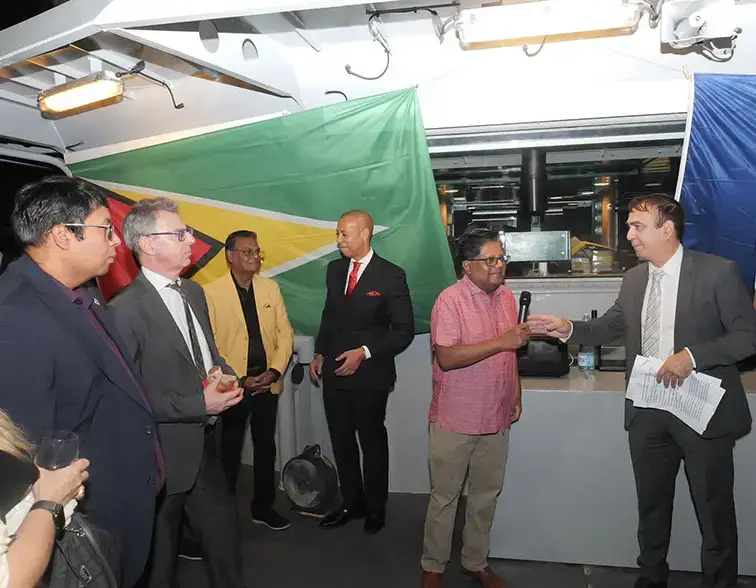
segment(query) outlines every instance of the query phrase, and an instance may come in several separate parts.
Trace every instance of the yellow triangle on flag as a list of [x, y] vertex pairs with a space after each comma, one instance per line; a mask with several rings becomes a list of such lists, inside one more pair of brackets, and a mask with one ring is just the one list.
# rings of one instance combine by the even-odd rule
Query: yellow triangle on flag
[[[336, 222], [318, 220], [180, 194], [102, 181], [93, 182], [132, 201], [159, 196], [170, 198], [178, 204], [181, 216], [185, 223], [222, 245], [229, 234], [237, 230], [250, 230], [258, 234], [258, 243], [264, 254], [262, 276], [272, 276], [285, 272], [336, 250], [335, 238]], [[223, 248], [192, 277], [200, 283], [205, 283], [222, 276], [228, 269]]]

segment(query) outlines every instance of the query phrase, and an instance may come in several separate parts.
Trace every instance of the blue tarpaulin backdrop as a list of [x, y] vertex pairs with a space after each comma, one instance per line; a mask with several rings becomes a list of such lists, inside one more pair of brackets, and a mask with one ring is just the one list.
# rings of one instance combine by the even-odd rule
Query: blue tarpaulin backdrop
[[684, 245], [693, 249], [718, 255], [736, 261], [746, 284], [753, 293], [754, 277], [756, 270], [756, 108], [756, 76], [738, 75], [697, 74], [694, 78], [693, 102], [686, 143], [684, 169], [678, 197], [684, 208], [686, 219]]

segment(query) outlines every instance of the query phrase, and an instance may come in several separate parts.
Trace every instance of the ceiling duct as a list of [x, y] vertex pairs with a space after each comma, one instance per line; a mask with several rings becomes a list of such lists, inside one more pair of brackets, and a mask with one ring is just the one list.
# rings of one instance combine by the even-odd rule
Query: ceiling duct
[[524, 230], [540, 228], [546, 209], [547, 201], [545, 188], [546, 176], [546, 151], [537, 149], [525, 150], [522, 157], [520, 203], [521, 220]]

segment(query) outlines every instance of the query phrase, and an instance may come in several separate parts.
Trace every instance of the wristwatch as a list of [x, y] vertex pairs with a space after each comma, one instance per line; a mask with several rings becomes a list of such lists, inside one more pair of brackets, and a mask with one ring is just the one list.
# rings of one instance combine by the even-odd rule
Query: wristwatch
[[41, 500], [34, 503], [30, 509], [30, 512], [39, 509], [49, 511], [52, 515], [56, 530], [59, 532], [63, 530], [65, 526], [65, 516], [63, 507], [61, 504], [50, 501]]

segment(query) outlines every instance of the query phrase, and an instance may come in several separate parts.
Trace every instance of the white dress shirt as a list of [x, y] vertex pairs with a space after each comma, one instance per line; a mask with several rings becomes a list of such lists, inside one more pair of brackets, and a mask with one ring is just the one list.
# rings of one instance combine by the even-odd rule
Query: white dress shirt
[[[679, 246], [675, 253], [662, 267], [658, 268], [649, 263], [649, 275], [643, 302], [641, 321], [641, 341], [645, 325], [646, 311], [652, 283], [652, 272], [656, 269], [660, 269], [663, 273], [660, 281], [661, 295], [661, 312], [659, 358], [663, 361], [675, 354], [674, 345], [676, 311], [680, 274], [683, 256], [683, 247]], [[695, 369], [695, 360], [689, 349], [685, 348], [689, 355]]]
[[[370, 262], [374, 254], [372, 247], [366, 256], [357, 261], [360, 265], [358, 269], [357, 283], [362, 276], [367, 266]], [[349, 276], [351, 275], [355, 261], [354, 259], [350, 259], [349, 267], [347, 274], [347, 278], [344, 289], [345, 295], [347, 291], [349, 283]], [[368, 347], [363, 345], [361, 348], [363, 349], [365, 355], [365, 359], [370, 359], [371, 355]]]
[[[679, 281], [684, 248], [680, 245], [671, 258], [660, 268], [663, 272], [661, 283], [661, 313], [660, 336], [660, 355], [658, 359], [665, 360], [675, 353], [674, 348], [674, 341], [676, 309]], [[641, 326], [641, 341], [645, 325], [646, 309], [652, 282], [651, 272], [656, 268], [649, 261], [649, 274], [642, 307]], [[572, 336], [573, 328], [572, 322], [570, 320], [570, 332], [568, 336], [559, 340], [565, 342]], [[695, 358], [687, 347], [685, 349], [690, 357], [694, 368], [696, 367]]]
[[[142, 271], [145, 277], [158, 292], [175, 322], [185, 342], [191, 357], [192, 349], [187, 320], [182, 298], [179, 292], [169, 287], [171, 280], [144, 267]], [[201, 351], [203, 364], [207, 373], [213, 368], [213, 362], [209, 347], [203, 331], [190, 305], [190, 310]]]
[[[371, 248], [367, 255], [361, 259], [356, 261], [360, 264], [358, 271], [357, 282], [362, 276], [367, 266], [370, 262], [373, 256], [374, 252]], [[346, 283], [345, 281], [344, 292], [346, 294], [348, 288], [349, 282], [349, 276], [351, 275], [354, 265], [355, 261], [354, 259], [350, 259]]]

